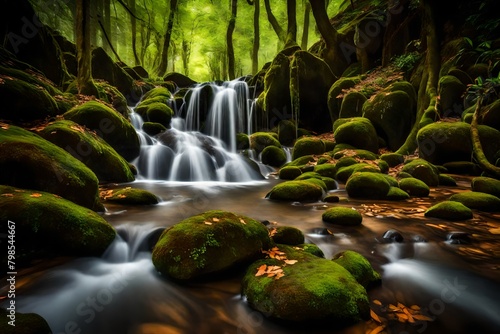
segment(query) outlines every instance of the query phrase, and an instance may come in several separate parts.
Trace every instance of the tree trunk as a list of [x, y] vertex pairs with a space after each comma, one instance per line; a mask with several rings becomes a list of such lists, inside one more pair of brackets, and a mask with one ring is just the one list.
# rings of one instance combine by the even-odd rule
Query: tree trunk
[[91, 62], [90, 30], [90, 0], [77, 0], [76, 13], [76, 29], [77, 65], [77, 86], [79, 94], [90, 95], [97, 96], [97, 90], [92, 81]]
[[90, 5], [89, 3], [90, 9], [89, 8], [90, 15], [90, 28], [89, 26], [90, 43], [91, 47], [96, 47], [97, 45], [97, 16], [98, 10], [97, 12], [98, 1], [94, 0], [90, 0]]
[[287, 0], [287, 34], [286, 38], [285, 47], [289, 47], [295, 45], [297, 45], [296, 40], [297, 33], [296, 10], [296, 0]]
[[311, 7], [309, 2], [305, 2], [304, 19], [303, 31], [302, 35], [301, 46], [302, 50], [307, 50], [308, 41], [309, 29], [310, 19], [310, 15]]
[[285, 31], [283, 29], [278, 22], [276, 18], [272, 12], [269, 0], [264, 0], [265, 7], [268, 19], [279, 40], [283, 43], [285, 43], [286, 39]]
[[260, 14], [260, 0], [254, 0], [254, 33], [252, 53], [252, 74], [255, 75], [258, 71], [259, 69], [258, 58], [260, 43], [260, 18], [259, 20]]
[[235, 71], [235, 59], [233, 41], [233, 33], [235, 28], [237, 12], [237, 0], [231, 0], [231, 17], [228, 25], [226, 37], [227, 51], [228, 67], [228, 71], [229, 79], [232, 80], [236, 78]]
[[338, 44], [338, 33], [331, 24], [328, 17], [324, 0], [309, 0], [314, 17], [319, 31], [326, 45], [326, 50], [324, 51], [323, 58], [330, 67], [332, 71], [339, 78], [347, 66], [348, 60], [342, 52]]
[[168, 56], [169, 48], [173, 27], [174, 22], [175, 14], [177, 10], [177, 0], [170, 0], [170, 10], [166, 33], [164, 39], [162, 54], [160, 65], [158, 71], [158, 76], [164, 76], [166, 72], [168, 64]]
[[102, 18], [104, 31], [108, 38], [107, 38], [109, 43], [104, 43], [104, 50], [105, 50], [107, 54], [111, 54], [112, 42], [111, 19], [111, 0], [104, 0], [103, 3]]
[[138, 58], [137, 49], [137, 27], [135, 15], [136, 11], [136, 0], [129, 0], [129, 4], [130, 10], [134, 15], [130, 16], [131, 21], [132, 49], [133, 52], [135, 65], [140, 65], [139, 56]]

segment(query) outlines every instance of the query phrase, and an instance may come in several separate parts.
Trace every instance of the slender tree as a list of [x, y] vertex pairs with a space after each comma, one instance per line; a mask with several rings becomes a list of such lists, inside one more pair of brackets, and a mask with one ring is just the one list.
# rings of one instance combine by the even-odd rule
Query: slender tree
[[306, 0], [304, 4], [305, 8], [304, 7], [304, 11], [303, 30], [301, 42], [301, 47], [303, 50], [307, 50], [309, 32], [310, 16], [311, 8], [310, 4]]
[[286, 46], [285, 47], [296, 45], [297, 28], [296, 15], [296, 0], [287, 0], [287, 30], [286, 43], [285, 41]]
[[260, 0], [247, 0], [248, 3], [254, 7], [253, 27], [254, 33], [253, 37], [252, 58], [252, 74], [255, 75], [258, 71], [258, 58], [260, 43]]
[[[133, 52], [135, 65], [140, 65], [140, 62], [137, 51], [137, 23], [135, 15], [130, 15], [131, 23], [131, 30], [132, 50]], [[136, 13], [136, 0], [129, 0], [129, 7], [130, 11], [134, 14]]]
[[91, 58], [90, 31], [90, 0], [76, 0], [76, 26], [75, 28], [76, 32], [77, 62], [77, 86], [79, 94], [92, 95], [97, 96], [97, 90], [92, 81]]
[[170, 0], [170, 10], [166, 33], [165, 33], [163, 46], [161, 60], [160, 65], [158, 71], [158, 76], [164, 76], [166, 72], [168, 65], [168, 57], [169, 49], [174, 21], [177, 8], [178, 0]]
[[235, 29], [237, 13], [237, 0], [231, 0], [231, 15], [228, 26], [227, 30], [226, 39], [227, 50], [228, 70], [228, 74], [230, 81], [236, 78], [235, 69], [235, 59], [233, 41], [233, 33]]
[[264, 0], [265, 7], [267, 15], [268, 20], [276, 34], [279, 40], [284, 44], [286, 41], [286, 36], [285, 32], [277, 20], [272, 11], [269, 0]]
[[104, 0], [103, 2], [101, 20], [102, 18], [103, 27], [104, 31], [103, 34], [107, 35], [107, 37], [108, 43], [104, 42], [104, 49], [109, 55], [113, 46], [112, 42], [111, 17], [111, 1], [109, 0]]

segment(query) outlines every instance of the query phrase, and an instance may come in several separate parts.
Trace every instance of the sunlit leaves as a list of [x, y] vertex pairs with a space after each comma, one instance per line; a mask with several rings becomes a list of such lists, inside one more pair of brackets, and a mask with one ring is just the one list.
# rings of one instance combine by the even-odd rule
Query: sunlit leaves
[[[389, 322], [394, 322], [405, 323], [413, 325], [423, 321], [433, 321], [433, 319], [424, 314], [423, 310], [417, 305], [407, 306], [400, 302], [393, 304], [384, 305], [380, 300], [375, 299], [372, 302], [376, 307], [380, 313], [377, 314], [372, 307], [370, 311], [371, 320], [367, 321], [367, 326], [365, 332], [367, 334], [388, 333], [387, 329]], [[380, 316], [381, 313], [385, 313], [385, 317]]]
[[292, 265], [296, 264], [299, 260], [288, 259], [285, 252], [281, 251], [278, 247], [274, 247], [270, 250], [263, 250], [262, 253], [266, 254], [266, 258], [269, 258], [281, 261], [284, 261], [282, 266], [275, 265], [271, 266], [264, 264], [259, 267], [257, 273], [254, 275], [257, 277], [266, 275], [268, 277], [273, 277], [277, 280], [286, 275], [285, 274], [282, 268], [288, 265]]

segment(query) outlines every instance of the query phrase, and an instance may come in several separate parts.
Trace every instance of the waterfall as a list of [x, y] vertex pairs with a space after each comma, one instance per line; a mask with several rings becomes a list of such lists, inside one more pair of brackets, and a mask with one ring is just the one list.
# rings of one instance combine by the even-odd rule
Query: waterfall
[[139, 156], [134, 162], [138, 169], [140, 178], [151, 180], [182, 181], [186, 182], [209, 181], [232, 182], [246, 182], [262, 179], [262, 170], [258, 162], [240, 155], [237, 150], [236, 134], [240, 132], [246, 133], [250, 130], [252, 107], [253, 101], [250, 97], [248, 85], [244, 81], [236, 80], [220, 84], [208, 83], [196, 85], [186, 96], [186, 102], [183, 108], [185, 112], [177, 112], [171, 123], [171, 128], [157, 135], [152, 137], [142, 131], [143, 118], [132, 110], [131, 115], [132, 124], [136, 128], [141, 144], [141, 151]]

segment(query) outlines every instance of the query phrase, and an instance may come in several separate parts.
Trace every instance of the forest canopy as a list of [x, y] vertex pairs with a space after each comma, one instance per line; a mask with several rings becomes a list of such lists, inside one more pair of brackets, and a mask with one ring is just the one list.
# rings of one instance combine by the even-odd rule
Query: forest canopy
[[[157, 74], [163, 57], [163, 46], [167, 33], [170, 18], [173, 18], [168, 54], [166, 72], [180, 72], [198, 81], [224, 80], [228, 78], [226, 58], [226, 34], [231, 16], [231, 0], [107, 0], [101, 1], [91, 0], [91, 47], [103, 47], [110, 56], [116, 61], [120, 60], [131, 66], [141, 65], [151, 74]], [[260, 7], [257, 13], [259, 27], [258, 68], [271, 61], [284, 45], [271, 25], [266, 8], [270, 9], [279, 26], [286, 32], [287, 28], [287, 1], [247, 0], [237, 1], [237, 13], [233, 37], [236, 77], [256, 73], [252, 68], [252, 53], [254, 41], [255, 6]], [[75, 42], [75, 1], [65, 0], [53, 0], [49, 1], [31, 0], [32, 5], [43, 23], [58, 31], [71, 42]], [[297, 43], [306, 49], [319, 40], [320, 36], [310, 9], [308, 1], [300, 0], [296, 4]], [[333, 16], [344, 6], [350, 5], [350, 1], [332, 0], [327, 2], [328, 16]]]

